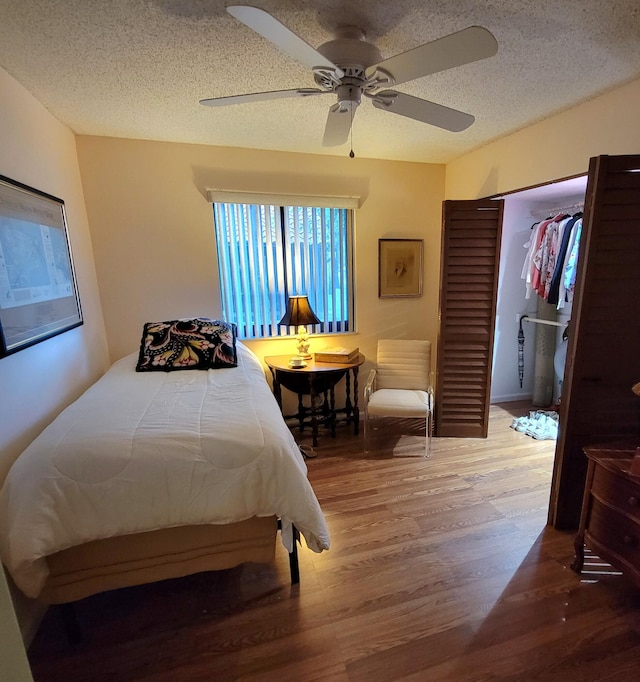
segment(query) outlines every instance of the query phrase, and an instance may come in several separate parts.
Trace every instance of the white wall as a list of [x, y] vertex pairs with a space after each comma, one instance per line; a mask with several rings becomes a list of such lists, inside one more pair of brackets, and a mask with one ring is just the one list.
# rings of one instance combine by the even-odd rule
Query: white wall
[[10, 682], [28, 682], [33, 679], [30, 670], [20, 631], [13, 608], [4, 571], [0, 570], [0, 679]]
[[[104, 372], [108, 362], [107, 346], [91, 243], [73, 133], [59, 122], [4, 70], [0, 69], [0, 174], [62, 199], [65, 203], [70, 238], [84, 318], [82, 326], [7, 357], [0, 359], [0, 483], [17, 456], [58, 413]], [[34, 622], [32, 604], [17, 596], [16, 605], [19, 620], [26, 638], [31, 636]], [[4, 627], [9, 605], [0, 603], [0, 627]], [[0, 591], [0, 602], [6, 597]]]
[[640, 126], [637, 121], [640, 107], [640, 79], [502, 138], [460, 157], [446, 166], [446, 199], [474, 199], [508, 192], [586, 173], [590, 158], [599, 155], [620, 155], [640, 153]]
[[525, 365], [522, 388], [519, 384], [518, 369], [518, 348], [517, 339], [519, 326], [516, 320], [516, 314], [532, 314], [535, 310], [535, 299], [525, 300], [525, 286], [520, 277], [526, 252], [523, 246], [529, 239], [533, 219], [528, 217], [528, 211], [517, 201], [507, 199], [504, 206], [503, 223], [496, 315], [492, 380], [491, 387], [491, 403], [526, 399], [533, 394], [533, 370], [534, 349], [531, 342], [530, 329], [524, 328], [528, 343], [525, 343]]
[[6, 72], [0, 69], [0, 174], [65, 200], [69, 232], [84, 320], [82, 326], [7, 357], [0, 359], [0, 388], [3, 398], [0, 422], [0, 481], [4, 479], [11, 462], [57, 413], [102, 374], [107, 365], [107, 348], [90, 237], [73, 133], [54, 118]]
[[[378, 337], [437, 339], [441, 213], [445, 170], [443, 165], [394, 162], [160, 142], [79, 136], [78, 151], [99, 276], [110, 352], [112, 361], [138, 349], [144, 321], [196, 315], [220, 316], [221, 308], [212, 209], [207, 199], [207, 188], [262, 192], [359, 196], [362, 203], [355, 216], [355, 288], [357, 333], [347, 337], [312, 339], [312, 351], [326, 344], [358, 346], [368, 359], [374, 359]], [[416, 238], [425, 240], [424, 293], [420, 298], [378, 299], [378, 240], [382, 238]], [[258, 356], [288, 354], [296, 347], [290, 338], [247, 342]]]

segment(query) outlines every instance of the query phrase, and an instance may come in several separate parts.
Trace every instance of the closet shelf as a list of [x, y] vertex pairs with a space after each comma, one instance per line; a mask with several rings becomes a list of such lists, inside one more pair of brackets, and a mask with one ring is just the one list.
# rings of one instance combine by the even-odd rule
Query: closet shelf
[[535, 218], [548, 218], [563, 214], [572, 214], [583, 211], [584, 207], [584, 201], [554, 208], [534, 209], [530, 211], [531, 216]]

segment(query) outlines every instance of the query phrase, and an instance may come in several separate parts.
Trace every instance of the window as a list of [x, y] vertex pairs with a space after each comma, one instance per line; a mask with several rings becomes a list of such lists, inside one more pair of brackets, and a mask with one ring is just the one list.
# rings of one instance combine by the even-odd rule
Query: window
[[353, 211], [346, 208], [336, 208], [215, 202], [213, 207], [224, 318], [237, 323], [239, 336], [243, 338], [257, 338], [287, 335], [290, 329], [277, 325], [284, 314], [288, 295], [307, 295], [312, 308], [321, 322], [309, 331], [317, 333], [332, 333], [353, 331], [353, 300], [352, 253]]

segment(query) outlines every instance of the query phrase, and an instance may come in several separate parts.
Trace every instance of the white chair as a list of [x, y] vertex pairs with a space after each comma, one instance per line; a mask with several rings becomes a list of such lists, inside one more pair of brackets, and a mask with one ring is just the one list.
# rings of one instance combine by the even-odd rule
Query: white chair
[[425, 418], [425, 444], [424, 457], [430, 457], [433, 411], [433, 392], [430, 366], [431, 344], [428, 340], [379, 339], [377, 349], [377, 367], [371, 371], [364, 389], [365, 414], [364, 427], [365, 451], [369, 451], [372, 420], [382, 417], [409, 418]]

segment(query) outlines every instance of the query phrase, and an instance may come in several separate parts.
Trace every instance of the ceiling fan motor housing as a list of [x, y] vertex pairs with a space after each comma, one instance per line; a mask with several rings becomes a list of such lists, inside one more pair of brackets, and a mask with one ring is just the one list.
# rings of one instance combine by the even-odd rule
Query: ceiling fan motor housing
[[318, 52], [328, 59], [341, 69], [344, 75], [340, 78], [324, 69], [314, 70], [316, 83], [322, 88], [336, 93], [340, 111], [351, 111], [360, 104], [363, 91], [368, 89], [368, 80], [365, 72], [368, 67], [381, 61], [382, 57], [377, 47], [365, 41], [363, 30], [353, 26], [343, 26], [338, 29], [336, 39], [326, 42], [318, 48]]
[[361, 67], [363, 70], [372, 65], [382, 61], [382, 55], [376, 46], [365, 41], [363, 31], [357, 27], [349, 26], [343, 26], [338, 30], [336, 39], [329, 41], [318, 47], [317, 51], [339, 67], [348, 66]]

